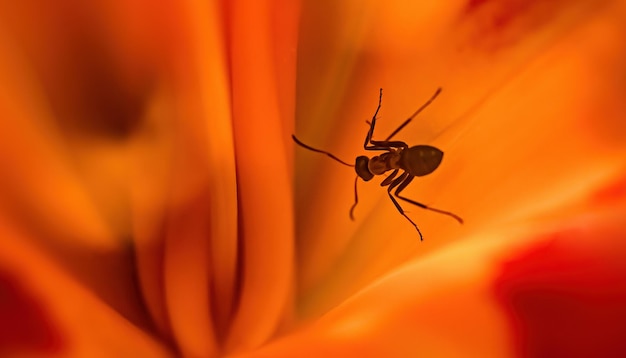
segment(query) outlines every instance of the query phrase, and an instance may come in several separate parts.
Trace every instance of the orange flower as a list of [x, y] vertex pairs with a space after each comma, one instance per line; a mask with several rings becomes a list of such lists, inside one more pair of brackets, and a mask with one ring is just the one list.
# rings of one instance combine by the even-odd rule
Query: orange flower
[[[317, 356], [409, 357], [414, 356], [608, 355], [626, 350], [620, 340], [626, 296], [622, 218], [626, 212], [626, 128], [624, 120], [624, 6], [620, 1], [529, 2], [520, 0], [452, 2], [437, 4], [289, 1], [160, 2], [134, 1], [123, 3], [66, 1], [4, 3], [0, 9], [0, 240], [0, 356], [114, 357]], [[396, 212], [383, 187], [360, 182], [355, 224], [348, 219], [354, 172], [318, 154], [296, 151], [291, 133], [346, 160], [358, 155], [381, 87], [386, 91], [375, 135], [382, 139], [441, 86], [444, 91], [431, 106], [396, 137], [410, 144], [433, 144], [446, 152], [439, 170], [412, 183], [405, 195], [460, 215], [466, 223], [404, 205], [426, 237], [421, 244], [413, 227]]]

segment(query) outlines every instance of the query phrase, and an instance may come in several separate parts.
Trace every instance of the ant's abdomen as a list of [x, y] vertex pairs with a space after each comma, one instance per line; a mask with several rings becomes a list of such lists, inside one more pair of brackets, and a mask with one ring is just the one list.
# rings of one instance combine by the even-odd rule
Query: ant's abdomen
[[412, 175], [417, 176], [425, 176], [437, 169], [441, 162], [443, 157], [443, 152], [437, 148], [426, 145], [420, 145], [411, 147], [402, 151], [400, 162], [403, 169]]

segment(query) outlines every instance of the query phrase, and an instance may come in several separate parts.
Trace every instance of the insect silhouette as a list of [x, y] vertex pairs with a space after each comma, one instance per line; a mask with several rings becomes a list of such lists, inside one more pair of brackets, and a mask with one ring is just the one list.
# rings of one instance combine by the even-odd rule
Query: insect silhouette
[[418, 109], [385, 139], [381, 141], [372, 139], [378, 114], [382, 103], [382, 88], [380, 88], [378, 105], [371, 121], [365, 121], [370, 127], [365, 138], [364, 149], [370, 151], [384, 151], [384, 153], [372, 157], [362, 156], [356, 157], [354, 166], [340, 159], [329, 152], [311, 147], [303, 143], [294, 134], [292, 137], [296, 144], [311, 151], [324, 154], [346, 166], [354, 167], [357, 175], [354, 184], [355, 201], [350, 210], [350, 218], [354, 220], [353, 212], [358, 203], [357, 184], [359, 178], [366, 182], [371, 180], [376, 175], [382, 175], [389, 171], [393, 171], [380, 183], [382, 187], [387, 187], [387, 193], [397, 210], [414, 226], [423, 241], [423, 236], [419, 228], [406, 214], [396, 198], [424, 209], [452, 217], [462, 224], [463, 220], [454, 213], [434, 208], [400, 195], [403, 190], [417, 177], [428, 175], [438, 168], [443, 158], [443, 152], [435, 147], [427, 145], [418, 145], [410, 147], [403, 141], [392, 141], [391, 139], [415, 118], [421, 112], [434, 101], [441, 91], [439, 87], [431, 98]]

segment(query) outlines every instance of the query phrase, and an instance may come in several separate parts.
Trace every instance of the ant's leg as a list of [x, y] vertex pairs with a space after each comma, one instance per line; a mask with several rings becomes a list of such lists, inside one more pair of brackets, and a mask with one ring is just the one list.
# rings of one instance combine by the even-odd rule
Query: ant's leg
[[409, 175], [409, 174], [405, 172], [396, 179], [389, 185], [388, 189], [388, 193], [389, 197], [397, 209], [415, 228], [417, 230], [420, 237], [420, 241], [423, 241], [423, 236], [417, 225], [406, 215], [403, 209], [394, 197], [392, 196], [391, 191], [392, 189], [402, 183]]
[[431, 98], [424, 104], [415, 112], [393, 132], [386, 138], [386, 141], [388, 141], [413, 120], [414, 116], [415, 117], [423, 110], [438, 96], [441, 91], [441, 88], [438, 88]]
[[376, 141], [372, 140], [374, 130], [378, 113], [381, 107], [382, 101], [382, 89], [381, 87], [379, 97], [379, 102], [376, 110], [371, 122], [366, 121], [370, 126], [364, 144], [364, 149], [369, 150], [375, 151], [384, 150], [389, 151], [390, 148], [408, 148], [407, 144], [401, 141]]
[[[408, 148], [408, 146], [405, 142], [399, 141], [380, 141], [370, 140], [370, 144], [371, 143], [377, 146], [391, 147], [394, 148]], [[366, 119], [366, 123], [371, 126], [371, 122], [367, 120]], [[364, 149], [368, 149], [367, 147]]]
[[394, 195], [398, 198], [402, 200], [422, 208], [428, 210], [432, 211], [452, 217], [460, 223], [463, 224], [463, 219], [456, 215], [450, 212], [430, 207], [423, 204], [399, 195], [411, 182], [414, 178], [414, 176], [410, 175], [399, 185], [395, 191]]
[[382, 187], [389, 185], [392, 181], [399, 171], [399, 169], [395, 169], [380, 185]]
[[360, 177], [356, 176], [354, 184], [354, 193], [355, 199], [354, 203], [350, 209], [349, 213], [350, 217], [350, 218], [353, 222], [355, 220], [354, 217], [353, 212], [358, 203], [357, 184], [359, 178]]
[[[379, 148], [385, 148], [389, 147], [394, 148], [408, 148], [408, 146], [405, 142], [399, 141], [378, 141], [372, 140], [370, 139], [369, 143], [374, 144], [372, 145], [377, 146], [377, 148], [373, 147], [369, 147], [365, 146], [364, 148], [367, 150], [385, 150]], [[371, 126], [372, 122], [366, 120], [366, 123]]]
[[373, 117], [370, 127], [366, 136], [364, 144], [364, 148], [367, 149], [368, 145], [370, 142], [372, 137], [376, 122], [376, 117], [381, 107], [382, 101], [382, 88], [380, 88], [378, 105]]
[[367, 150], [381, 150], [379, 149], [373, 149], [376, 148], [388, 148], [401, 148], [408, 148], [408, 146], [405, 142], [399, 141], [381, 141], [371, 140], [370, 143], [374, 145], [373, 146], [367, 147], [364, 148]]

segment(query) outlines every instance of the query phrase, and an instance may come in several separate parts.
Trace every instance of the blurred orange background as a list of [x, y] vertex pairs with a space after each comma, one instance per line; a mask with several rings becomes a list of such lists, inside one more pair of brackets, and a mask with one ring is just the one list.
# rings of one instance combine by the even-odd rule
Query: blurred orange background
[[[626, 213], [626, 47], [626, 5], [620, 0], [532, 1], [454, 0], [436, 3], [352, 1], [132, 1], [126, 2], [29, 1], [0, 3], [0, 357], [167, 357], [268, 356], [395, 357], [618, 356], [626, 351], [621, 334], [626, 316], [623, 218]], [[359, 200], [353, 223], [347, 215], [354, 200], [354, 171], [294, 145], [291, 134], [350, 163], [359, 155], [377, 155], [361, 148], [382, 87], [384, 92], [374, 138], [383, 139], [441, 87], [442, 95], [395, 137], [411, 145], [429, 144], [445, 152], [441, 166], [433, 174], [415, 179], [403, 194], [425, 204], [460, 215], [463, 226], [448, 217], [402, 204], [424, 235], [424, 242], [390, 202], [380, 179], [358, 184]]]

